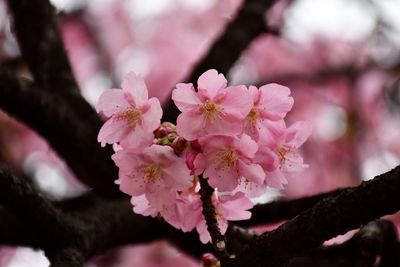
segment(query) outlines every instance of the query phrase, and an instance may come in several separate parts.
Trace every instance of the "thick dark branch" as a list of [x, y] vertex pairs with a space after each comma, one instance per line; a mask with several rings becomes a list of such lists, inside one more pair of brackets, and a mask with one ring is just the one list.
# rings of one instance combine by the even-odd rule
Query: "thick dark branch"
[[262, 204], [254, 206], [252, 210], [252, 216], [250, 220], [240, 221], [234, 224], [244, 227], [273, 223], [291, 219], [298, 215], [305, 210], [310, 208], [316, 204], [316, 203], [325, 198], [334, 196], [342, 192], [342, 189], [338, 189], [336, 190], [315, 195], [292, 200], [280, 200], [272, 202], [266, 204]]
[[[207, 70], [213, 68], [226, 75], [232, 66], [239, 58], [243, 51], [247, 48], [251, 41], [261, 34], [268, 31], [265, 19], [265, 12], [271, 7], [274, 2], [273, 0], [246, 0], [243, 4], [234, 20], [227, 25], [225, 30], [217, 40], [213, 43], [208, 52], [199, 62], [186, 80], [189, 82], [195, 83], [200, 75]], [[171, 100], [164, 113], [164, 120], [174, 122], [179, 114], [179, 111]], [[274, 34], [277, 30], [273, 30]]]
[[[133, 213], [131, 204], [126, 200], [110, 200], [106, 201], [93, 195], [65, 201], [54, 205], [44, 198], [25, 180], [13, 175], [5, 169], [0, 168], [0, 201], [7, 210], [0, 209], [0, 214], [4, 215], [0, 224], [0, 244], [15, 245], [27, 245], [44, 250], [46, 254], [55, 266], [69, 266], [66, 261], [72, 260], [71, 266], [80, 266], [78, 262], [83, 262], [96, 254], [122, 245], [149, 242], [162, 239], [168, 240], [184, 251], [199, 258], [205, 252], [210, 250], [210, 246], [201, 245], [197, 234], [193, 232], [186, 234], [178, 230], [161, 220], [141, 216]], [[14, 232], [8, 233], [10, 225]], [[76, 205], [83, 200], [84, 205]], [[63, 212], [60, 207], [64, 208]]]
[[79, 248], [67, 248], [60, 251], [49, 259], [51, 263], [50, 267], [80, 267], [84, 266], [85, 259], [81, 252], [80, 252]]
[[86, 127], [85, 122], [78, 120], [68, 104], [64, 102], [58, 102], [58, 99], [40, 90], [34, 86], [30, 86], [16, 78], [15, 75], [0, 67], [0, 108], [29, 126], [46, 139], [62, 158], [64, 158], [68, 165], [81, 180], [101, 195], [110, 196], [123, 196], [118, 193], [117, 187], [113, 182], [117, 175], [117, 170], [111, 159], [112, 150], [109, 147], [107, 150], [101, 149], [93, 132]]
[[272, 232], [263, 234], [250, 245], [249, 249], [239, 255], [232, 266], [281, 266], [289, 258], [300, 256], [308, 253], [312, 250], [320, 246], [324, 241], [358, 227], [382, 216], [396, 212], [400, 209], [400, 165], [391, 171], [378, 176], [374, 179], [363, 183], [359, 186], [352, 188], [345, 189], [338, 195], [328, 198], [323, 199], [314, 206]]
[[[289, 260], [288, 267], [306, 267], [310, 266], [319, 267], [334, 267], [338, 266], [345, 267], [363, 267], [372, 266], [380, 267], [389, 266], [399, 266], [400, 262], [399, 246], [396, 228], [392, 222], [383, 220], [379, 220], [370, 223], [365, 226], [350, 239], [342, 244], [323, 247], [304, 257], [300, 257]], [[378, 260], [379, 264], [375, 265]]]
[[[96, 140], [100, 128], [102, 124], [94, 109], [86, 102], [80, 94], [77, 83], [74, 77], [59, 33], [55, 11], [48, 0], [9, 0], [8, 4], [13, 14], [16, 32], [23, 55], [27, 62], [34, 77], [36, 86], [29, 89], [46, 91], [49, 95], [42, 94], [43, 98], [39, 99], [45, 104], [60, 105], [60, 111], [56, 111], [57, 116], [51, 117], [52, 113], [48, 110], [39, 115], [55, 122], [64, 122], [60, 116], [70, 118], [63, 126], [56, 123], [52, 124], [53, 129], [44, 129], [40, 126], [29, 125], [47, 139], [50, 143], [67, 162], [75, 173], [77, 177], [104, 196], [110, 196], [120, 195], [116, 187], [111, 184], [116, 177], [117, 171], [110, 159], [111, 148], [104, 150], [100, 149]], [[76, 149], [75, 145], [69, 146], [65, 142], [72, 144], [82, 142], [81, 149]], [[63, 139], [64, 142], [61, 147], [57, 140]], [[57, 132], [62, 132], [64, 138], [60, 138]], [[17, 107], [20, 103], [9, 102]], [[70, 125], [75, 127], [66, 130]], [[57, 127], [61, 128], [56, 131], [52, 131]], [[21, 116], [16, 116], [25, 122]]]
[[[77, 235], [74, 235], [77, 231], [71, 222], [71, 218], [64, 214], [32, 187], [29, 181], [25, 178], [18, 177], [12, 174], [4, 167], [0, 166], [0, 202], [6, 209], [12, 211], [21, 222], [24, 222], [24, 226], [31, 231], [33, 237], [37, 236], [40, 241], [40, 246], [45, 250], [46, 254], [50, 256], [54, 254], [60, 247], [63, 248], [73, 243], [79, 243], [80, 240]], [[59, 240], [58, 245], [53, 240]]]
[[89, 205], [83, 209], [78, 209], [69, 213], [80, 219], [85, 226], [83, 234], [90, 249], [89, 255], [94, 255], [97, 253], [111, 249], [122, 245], [140, 243], [144, 243], [162, 239], [166, 239], [183, 251], [198, 258], [205, 252], [210, 251], [211, 247], [203, 245], [199, 240], [197, 233], [193, 232], [189, 233], [185, 233], [174, 228], [162, 220], [143, 216], [133, 213], [131, 204], [127, 200], [103, 201], [99, 199], [95, 205]]
[[216, 68], [220, 73], [227, 74], [230, 69], [250, 43], [254, 39], [262, 33], [264, 33], [268, 30], [265, 19], [265, 12], [271, 7], [274, 2], [273, 0], [246, 0], [243, 4], [234, 20], [228, 25], [223, 33], [214, 43], [210, 48], [207, 54], [196, 66], [187, 80], [194, 83], [201, 74], [210, 68]]
[[62, 40], [58, 31], [57, 19], [55, 11], [52, 5], [46, 0], [9, 0], [8, 4], [13, 15], [15, 28], [16, 33], [22, 53], [28, 64], [37, 84], [41, 85], [41, 89], [55, 92], [76, 90], [78, 86], [72, 74], [71, 68], [63, 46]]
[[19, 218], [23, 221], [28, 221], [36, 227], [41, 227], [41, 234], [45, 233], [53, 234], [60, 230], [57, 228], [62, 220], [61, 213], [48, 201], [33, 188], [28, 180], [25, 178], [18, 177], [10, 173], [7, 169], [0, 165], [0, 203], [8, 210], [12, 210], [16, 215]]
[[35, 249], [40, 248], [40, 243], [39, 239], [38, 234], [33, 232], [20, 221], [16, 215], [8, 211], [1, 207], [0, 210], [0, 244], [4, 244], [14, 246], [24, 246], [31, 247]]

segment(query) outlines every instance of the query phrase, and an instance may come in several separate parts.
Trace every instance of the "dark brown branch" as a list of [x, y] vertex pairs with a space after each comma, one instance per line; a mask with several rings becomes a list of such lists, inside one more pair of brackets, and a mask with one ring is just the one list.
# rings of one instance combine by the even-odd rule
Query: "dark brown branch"
[[46, 139], [61, 157], [64, 158], [68, 165], [79, 178], [90, 187], [93, 187], [95, 192], [105, 196], [122, 196], [117, 190], [117, 186], [113, 183], [117, 176], [117, 170], [111, 159], [112, 149], [103, 150], [96, 141], [96, 136], [92, 131], [88, 130], [84, 122], [76, 119], [75, 115], [68, 104], [60, 101], [56, 98], [31, 85], [29, 85], [21, 81], [11, 73], [0, 66], [0, 107], [12, 116], [18, 119], [33, 129]]
[[85, 259], [84, 258], [82, 254], [81, 252], [80, 254], [79, 248], [68, 248], [60, 251], [50, 259], [51, 264], [50, 267], [80, 267], [84, 266]]
[[[58, 249], [66, 247], [73, 243], [79, 243], [80, 239], [74, 234], [76, 231], [75, 227], [71, 222], [71, 218], [64, 214], [32, 187], [29, 181], [25, 178], [18, 177], [12, 174], [4, 167], [0, 166], [0, 202], [8, 210], [12, 211], [21, 222], [29, 222], [25, 226], [38, 236], [40, 241], [40, 245], [50, 257], [56, 253]], [[58, 245], [53, 240], [59, 240]]]
[[[400, 262], [399, 246], [396, 228], [392, 222], [383, 220], [379, 220], [370, 223], [365, 226], [350, 239], [342, 244], [323, 247], [313, 252], [309, 255], [292, 259], [288, 263], [287, 267], [306, 267], [310, 266], [321, 267], [334, 267], [338, 266], [345, 267], [369, 267], [399, 266]], [[379, 265], [375, 265], [378, 260]]]
[[208, 183], [206, 179], [199, 175], [199, 180], [201, 188], [199, 192], [202, 204], [203, 210], [202, 212], [206, 222], [207, 226], [207, 230], [210, 234], [212, 243], [216, 252], [220, 259], [228, 256], [226, 249], [226, 240], [223, 234], [221, 234], [216, 216], [216, 212], [215, 207], [212, 200], [214, 190]]
[[240, 221], [234, 224], [244, 227], [273, 223], [291, 219], [298, 215], [302, 212], [312, 207], [321, 200], [325, 198], [334, 196], [342, 192], [342, 189], [338, 189], [336, 190], [315, 195], [292, 200], [280, 200], [265, 204], [255, 205], [251, 211], [252, 212], [252, 216], [250, 220]]
[[287, 259], [304, 255], [321, 245], [324, 241], [358, 227], [382, 216], [396, 212], [400, 209], [400, 165], [391, 171], [378, 176], [374, 179], [363, 183], [359, 186], [352, 188], [345, 189], [338, 195], [328, 198], [323, 199], [314, 206], [272, 232], [263, 234], [254, 241], [252, 243], [248, 249], [239, 255], [231, 266], [281, 266]]
[[[6, 215], [0, 224], [0, 244], [25, 245], [30, 245], [34, 247], [43, 249], [50, 260], [55, 262], [59, 266], [68, 266], [62, 264], [69, 254], [73, 259], [74, 266], [96, 254], [122, 245], [149, 242], [162, 239], [168, 240], [184, 251], [199, 258], [205, 252], [211, 248], [201, 244], [195, 232], [186, 234], [178, 230], [161, 220], [134, 214], [128, 200], [104, 200], [94, 196], [87, 196], [72, 200], [68, 200], [54, 205], [44, 198], [25, 180], [13, 175], [4, 168], [0, 168], [0, 201], [7, 210], [0, 210], [1, 214]], [[10, 228], [3, 221], [13, 224], [11, 229], [16, 229], [14, 233], [7, 233]], [[75, 204], [82, 201], [84, 205]], [[11, 212], [15, 212], [17, 216], [13, 216]], [[64, 207], [64, 212], [58, 207]]]
[[25, 246], [30, 247], [36, 249], [40, 249], [40, 243], [38, 235], [34, 232], [29, 229], [20, 221], [16, 215], [6, 210], [2, 207], [0, 207], [0, 244], [4, 244], [14, 246]]
[[[77, 127], [65, 130], [70, 125], [66, 125], [59, 130], [65, 137], [62, 146], [69, 147], [65, 142], [83, 142], [83, 149], [77, 150], [73, 148], [63, 148], [53, 141], [60, 138], [53, 135], [58, 134], [46, 128], [46, 135], [36, 127], [29, 125], [43, 135], [66, 161], [80, 179], [104, 196], [120, 196], [116, 187], [111, 185], [117, 174], [116, 169], [110, 160], [111, 148], [102, 151], [98, 146], [97, 135], [102, 123], [94, 110], [83, 98], [80, 94], [77, 83], [74, 77], [58, 30], [57, 19], [54, 9], [48, 0], [11, 0], [7, 2], [13, 15], [16, 32], [23, 55], [29, 66], [34, 78], [36, 86], [30, 89], [35, 90], [41, 90], [48, 93], [45, 99], [39, 100], [45, 102], [52, 101], [52, 105], [64, 105], [57, 113], [65, 116], [67, 114], [70, 119], [75, 121], [73, 126]], [[61, 117], [50, 118], [52, 113], [46, 111], [47, 118], [55, 121]], [[60, 127], [61, 125], [55, 123], [52, 127]], [[77, 132], [69, 136], [73, 131]], [[73, 139], [78, 136], [78, 140]]]
[[[235, 62], [237, 61], [242, 53], [254, 39], [262, 33], [269, 31], [265, 20], [265, 12], [271, 7], [274, 2], [273, 0], [246, 0], [242, 5], [237, 14], [234, 20], [229, 23], [219, 38], [213, 43], [208, 52], [199, 62], [186, 80], [191, 83], [195, 83], [200, 75], [207, 70], [213, 68], [226, 75]], [[171, 100], [164, 112], [164, 120], [174, 122], [179, 114], [179, 111]], [[277, 32], [274, 28], [272, 32]]]
[[9, 0], [8, 4], [13, 15], [15, 28], [16, 33], [22, 53], [28, 64], [37, 84], [41, 85], [41, 89], [53, 92], [67, 91], [68, 93], [72, 90], [77, 90], [78, 86], [72, 74], [71, 68], [63, 46], [62, 40], [58, 30], [57, 19], [55, 11], [52, 5], [46, 0]]

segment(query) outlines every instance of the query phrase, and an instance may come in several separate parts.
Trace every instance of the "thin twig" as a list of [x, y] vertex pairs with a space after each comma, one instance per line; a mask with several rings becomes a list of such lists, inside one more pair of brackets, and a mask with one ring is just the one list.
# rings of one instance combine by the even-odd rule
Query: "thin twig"
[[216, 210], [212, 200], [214, 192], [214, 190], [208, 183], [206, 179], [199, 175], [199, 180], [201, 188], [199, 192], [202, 203], [203, 208], [202, 212], [206, 221], [207, 226], [207, 230], [210, 234], [212, 243], [217, 254], [221, 261], [225, 260], [228, 256], [226, 249], [226, 241], [225, 237], [221, 232], [218, 225]]

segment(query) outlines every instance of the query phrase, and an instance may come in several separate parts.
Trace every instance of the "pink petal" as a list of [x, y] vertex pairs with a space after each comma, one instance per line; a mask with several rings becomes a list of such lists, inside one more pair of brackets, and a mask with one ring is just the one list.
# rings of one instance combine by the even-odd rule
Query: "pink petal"
[[296, 152], [288, 152], [290, 153], [286, 153], [284, 162], [282, 168], [284, 172], [293, 173], [299, 172], [303, 171], [303, 170], [305, 166], [303, 163], [303, 158]]
[[281, 171], [280, 170], [276, 170], [271, 172], [266, 172], [266, 182], [268, 186], [279, 189], [284, 189], [283, 185], [288, 183], [285, 177]]
[[180, 191], [185, 190], [191, 187], [192, 185], [192, 178], [190, 174], [190, 172], [182, 158], [176, 157], [176, 162], [173, 163], [168, 166], [165, 166], [163, 173], [166, 180], [167, 185], [175, 190]]
[[242, 135], [239, 140], [239, 138], [237, 138], [234, 140], [233, 147], [237, 150], [245, 157], [249, 159], [255, 158], [254, 157], [258, 149], [258, 145], [255, 141], [251, 139], [251, 137], [246, 134], [242, 134]]
[[101, 95], [96, 106], [96, 110], [98, 113], [102, 111], [107, 117], [113, 116], [112, 115], [123, 111], [127, 109], [130, 105], [127, 99], [126, 99], [124, 91], [120, 89], [109, 89], [101, 94]]
[[136, 125], [136, 126], [132, 131], [132, 127], [123, 138], [121, 138], [120, 145], [125, 149], [143, 148], [152, 144], [153, 138], [154, 138], [152, 132], [149, 132], [144, 129], [140, 125]]
[[247, 180], [242, 177], [239, 183], [239, 186], [233, 191], [236, 192], [244, 192], [246, 195], [247, 196], [251, 198], [257, 197], [262, 195], [266, 192], [267, 186], [264, 182], [262, 185], [261, 185], [251, 182]]
[[111, 144], [121, 141], [128, 133], [130, 129], [129, 128], [125, 121], [121, 120], [117, 120], [113, 118], [109, 118], [101, 128], [98, 135], [98, 142], [101, 142], [101, 146], [104, 147], [106, 143]]
[[177, 130], [178, 134], [187, 140], [192, 141], [205, 134], [204, 131], [204, 118], [201, 114], [192, 112], [184, 112], [179, 115], [177, 119]]
[[207, 157], [203, 154], [198, 154], [193, 163], [195, 168], [194, 173], [196, 175], [200, 175], [205, 169], [207, 165]]
[[204, 217], [203, 219], [196, 227], [196, 229], [199, 234], [200, 241], [204, 244], [205, 244], [211, 241], [211, 237], [207, 230], [206, 221], [205, 223]]
[[242, 85], [238, 86], [232, 86], [222, 90], [221, 94], [225, 94], [223, 98], [221, 99], [219, 103], [223, 109], [223, 112], [229, 114], [233, 114], [244, 120], [250, 111], [253, 105], [253, 100], [249, 92], [245, 86]]
[[270, 172], [276, 169], [277, 169], [279, 163], [279, 159], [276, 153], [275, 153], [267, 147], [260, 147], [260, 149], [257, 153], [255, 159], [256, 157], [256, 163], [260, 164], [265, 171], [269, 171]]
[[[174, 206], [174, 205], [176, 201], [176, 192], [175, 190], [171, 190], [168, 188], [164, 186], [162, 179], [157, 179], [159, 180], [154, 183], [149, 183], [145, 194], [150, 204], [159, 210], [162, 210], [170, 206]], [[156, 184], [158, 183], [159, 185]]]
[[192, 84], [188, 84], [180, 83], [176, 85], [176, 90], [175, 88], [172, 92], [172, 100], [173, 100], [175, 104], [181, 112], [189, 111], [193, 109], [198, 107], [202, 102], [201, 102], [196, 94], [196, 93]]
[[251, 213], [247, 210], [252, 208], [253, 207], [253, 203], [252, 202], [249, 198], [245, 196], [243, 192], [239, 192], [232, 196], [224, 196], [220, 197], [220, 202], [218, 206], [223, 212], [224, 217], [228, 220], [243, 220], [248, 219], [251, 217]]
[[199, 139], [199, 143], [201, 146], [203, 152], [209, 152], [209, 151], [213, 152], [216, 150], [223, 149], [228, 147], [232, 147], [232, 146], [237, 138], [236, 136], [232, 135], [221, 135], [215, 134], [217, 135], [206, 135], [206, 136]]
[[174, 227], [178, 229], [180, 229], [182, 228], [182, 224], [184, 221], [181, 217], [178, 210], [176, 205], [167, 205], [169, 206], [164, 206], [162, 210], [161, 209], [161, 214], [164, 219], [165, 220]]
[[211, 99], [216, 95], [217, 91], [221, 89], [226, 87], [227, 83], [227, 81], [224, 76], [223, 74], [218, 74], [218, 72], [214, 69], [210, 69], [204, 73], [199, 77], [197, 82], [198, 86], [198, 90], [205, 94], [206, 95]]
[[293, 125], [288, 128], [288, 134], [293, 134], [292, 138], [287, 138], [288, 143], [292, 145], [297, 148], [298, 148], [310, 137], [312, 130], [312, 126], [310, 122], [306, 121], [300, 121], [293, 124]]
[[216, 159], [210, 157], [208, 165], [203, 173], [204, 177], [208, 178], [209, 183], [212, 187], [217, 188], [221, 192], [226, 192], [234, 190], [237, 187], [239, 178], [237, 171], [233, 167], [221, 166], [217, 163], [215, 163]]
[[159, 100], [156, 98], [151, 98], [147, 101], [146, 105], [148, 106], [146, 111], [143, 113], [142, 118], [142, 126], [146, 132], [152, 133], [153, 131], [159, 127], [161, 120], [162, 115], [163, 113]]
[[139, 107], [148, 100], [148, 91], [143, 79], [139, 76], [137, 75], [133, 72], [129, 72], [124, 78], [121, 86], [123, 90], [127, 91], [131, 94], [136, 107]]
[[[132, 172], [137, 165], [141, 163], [141, 161], [136, 152], [132, 150], [120, 150], [111, 156], [112, 159], [119, 168], [121, 172], [125, 173], [129, 173]], [[131, 163], [134, 162], [134, 164]]]
[[217, 117], [212, 120], [206, 120], [205, 127], [206, 132], [209, 134], [225, 134], [230, 135], [230, 134], [234, 135], [238, 134], [242, 132], [243, 126], [242, 121], [236, 117], [231, 117], [230, 115], [232, 114], [224, 114], [223, 116]]
[[151, 207], [148, 201], [145, 196], [146, 195], [141, 195], [137, 197], [132, 196], [134, 197], [131, 198], [131, 203], [134, 207], [133, 206], [133, 211], [138, 214], [140, 214], [146, 216], [150, 216], [155, 217], [158, 213], [158, 211], [153, 207]]
[[259, 102], [260, 96], [260, 92], [257, 87], [250, 85], [248, 90], [252, 100], [253, 100], [253, 103], [256, 104]]
[[246, 164], [242, 161], [239, 160], [238, 163], [239, 174], [248, 180], [260, 185], [264, 183], [265, 177], [265, 173], [261, 166], [257, 164]]
[[123, 192], [132, 196], [138, 196], [144, 194], [146, 191], [146, 178], [143, 174], [143, 173], [138, 172], [134, 171], [133, 172], [129, 174], [121, 173], [120, 171], [119, 178], [118, 182], [119, 180], [120, 190]]
[[271, 149], [275, 149], [277, 146], [279, 140], [286, 130], [286, 126], [284, 121], [283, 120], [275, 121], [265, 121], [265, 119], [263, 123], [263, 127], [259, 132], [259, 139], [258, 141], [259, 147], [267, 147]]
[[264, 111], [262, 113], [263, 117], [273, 120], [283, 119], [288, 111], [290, 111], [293, 105], [294, 101], [292, 97], [289, 97], [290, 89], [284, 86], [276, 84], [268, 84], [261, 87], [260, 88], [261, 95], [259, 100], [260, 104], [264, 107]]

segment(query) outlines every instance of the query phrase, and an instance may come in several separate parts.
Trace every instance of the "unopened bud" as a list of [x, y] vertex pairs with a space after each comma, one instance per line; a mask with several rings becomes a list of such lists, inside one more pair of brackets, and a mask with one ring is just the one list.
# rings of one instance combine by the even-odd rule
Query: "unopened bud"
[[217, 249], [220, 251], [224, 250], [226, 246], [224, 241], [218, 241], [216, 244]]
[[202, 267], [220, 267], [220, 263], [216, 257], [210, 253], [205, 253], [202, 257], [201, 259]]

